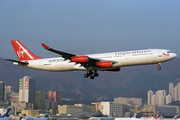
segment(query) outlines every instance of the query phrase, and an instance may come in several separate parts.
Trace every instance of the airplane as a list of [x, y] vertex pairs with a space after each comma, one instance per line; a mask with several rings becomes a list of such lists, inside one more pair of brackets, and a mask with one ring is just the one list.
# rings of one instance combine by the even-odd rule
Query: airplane
[[8, 107], [8, 108], [3, 111], [0, 115], [0, 120], [11, 120], [10, 116], [9, 118], [9, 113], [11, 109], [11, 106]]
[[139, 50], [127, 51], [115, 52], [107, 53], [95, 54], [81, 55], [69, 53], [57, 50], [49, 47], [43, 43], [42, 44], [43, 48], [51, 52], [53, 52], [59, 55], [60, 55], [60, 57], [52, 58], [47, 58], [43, 59], [34, 55], [31, 51], [26, 48], [20, 41], [16, 40], [12, 40], [11, 42], [17, 55], [19, 59], [20, 60], [4, 59], [13, 62], [13, 64], [41, 70], [48, 71], [60, 72], [63, 71], [87, 71], [87, 73], [83, 75], [86, 78], [90, 77], [90, 79], [94, 79], [94, 78], [99, 76], [100, 75], [96, 72], [99, 71], [115, 71], [113, 72], [120, 71], [120, 67], [152, 64], [158, 64], [158, 70], [161, 70], [161, 63], [168, 61], [176, 57], [176, 54], [169, 51], [170, 50], [162, 49], [151, 49]]
[[30, 116], [24, 117], [20, 120], [48, 120], [49, 114], [49, 108], [46, 112], [45, 116], [42, 118], [38, 118], [32, 117]]
[[176, 115], [171, 119], [177, 119], [177, 115]]
[[87, 120], [114, 120], [114, 118], [112, 117], [91, 117]]

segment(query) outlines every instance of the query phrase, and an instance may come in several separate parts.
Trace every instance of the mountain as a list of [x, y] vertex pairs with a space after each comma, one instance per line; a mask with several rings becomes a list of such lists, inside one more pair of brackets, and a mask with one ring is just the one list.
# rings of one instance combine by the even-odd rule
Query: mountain
[[36, 90], [60, 90], [63, 98], [66, 98], [78, 100], [89, 100], [93, 101], [102, 100], [113, 100], [114, 97], [142, 97], [145, 102], [147, 98], [147, 91], [150, 90], [157, 91], [155, 90], [165, 89], [168, 93], [169, 82], [173, 82], [175, 86], [180, 80], [180, 58], [176, 58], [168, 62], [162, 63], [161, 70], [157, 70], [157, 65], [134, 66], [130, 67], [122, 67], [120, 72], [99, 72], [100, 76], [93, 80], [89, 79], [83, 77], [85, 71], [70, 72], [51, 72], [36, 70], [19, 66], [16, 66], [11, 63], [0, 58], [0, 80], [5, 82], [6, 84], [11, 86], [17, 92], [19, 88], [19, 79], [25, 76], [30, 76], [31, 78], [35, 78], [36, 82]]

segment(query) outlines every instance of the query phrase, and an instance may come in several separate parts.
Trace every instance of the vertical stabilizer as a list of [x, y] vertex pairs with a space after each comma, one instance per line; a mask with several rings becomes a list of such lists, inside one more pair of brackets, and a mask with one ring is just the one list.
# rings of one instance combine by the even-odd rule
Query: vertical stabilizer
[[14, 49], [20, 61], [33, 60], [38, 59], [42, 59], [36, 56], [30, 51], [20, 42], [17, 40], [13, 40], [11, 41], [13, 48], [14, 46]]
[[49, 116], [49, 110], [51, 109], [48, 109], [44, 117], [44, 118], [48, 118]]
[[11, 106], [8, 107], [8, 108], [3, 111], [0, 115], [0, 118], [9, 117], [9, 113], [11, 109]]

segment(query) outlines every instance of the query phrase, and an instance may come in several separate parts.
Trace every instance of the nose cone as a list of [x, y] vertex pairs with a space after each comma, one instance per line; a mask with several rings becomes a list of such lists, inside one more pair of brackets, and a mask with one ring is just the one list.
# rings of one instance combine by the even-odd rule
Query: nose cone
[[175, 53], [171, 53], [171, 55], [172, 59], [176, 57], [177, 55]]

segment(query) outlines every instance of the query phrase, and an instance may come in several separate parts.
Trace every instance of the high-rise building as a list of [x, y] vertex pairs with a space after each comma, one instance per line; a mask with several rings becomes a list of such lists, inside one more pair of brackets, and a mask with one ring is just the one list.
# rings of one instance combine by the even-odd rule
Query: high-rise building
[[175, 98], [174, 96], [174, 101], [177, 101], [178, 99], [178, 89], [176, 85], [174, 88], [174, 92]]
[[35, 95], [35, 109], [44, 109], [47, 107], [45, 105], [46, 93], [47, 92], [43, 91], [36, 90]]
[[154, 92], [150, 90], [150, 92], [149, 90], [147, 94], [149, 95], [147, 95], [148, 99], [147, 97], [148, 103], [148, 105], [165, 105], [166, 103], [166, 91], [164, 90], [159, 90], [154, 93], [156, 94], [152, 93]]
[[180, 83], [177, 84], [177, 86], [174, 86], [173, 83], [170, 83], [169, 86], [169, 94], [172, 98], [172, 101], [180, 101]]
[[172, 102], [172, 97], [169, 95], [167, 95], [166, 98], [166, 104], [168, 104]]
[[114, 98], [114, 102], [116, 102], [124, 104], [129, 104], [130, 106], [141, 105], [142, 105], [142, 98], [129, 98], [117, 97], [119, 98]]
[[47, 109], [51, 108], [51, 104], [50, 100], [46, 99], [45, 100], [45, 109]]
[[165, 103], [166, 91], [164, 90], [160, 90], [156, 91], [156, 104], [159, 105], [164, 105]]
[[124, 104], [129, 104], [129, 99], [127, 98], [121, 97], [117, 97], [119, 98], [114, 98], [114, 102], [118, 102]]
[[175, 100], [175, 91], [173, 83], [169, 83], [169, 95], [173, 98], [171, 99]]
[[93, 102], [95, 103], [90, 103], [95, 106], [95, 111], [102, 109], [101, 108], [101, 103], [99, 102]]
[[161, 96], [166, 96], [166, 91], [164, 90], [158, 90], [157, 92], [156, 90], [156, 95]]
[[5, 83], [2, 81], [0, 81], [0, 100], [4, 100], [5, 87]]
[[157, 101], [157, 99], [155, 94], [152, 95], [151, 105], [157, 105], [156, 99]]
[[19, 102], [19, 93], [13, 92], [9, 92], [11, 93], [7, 93], [6, 96], [6, 100], [15, 102]]
[[5, 86], [5, 92], [4, 99], [7, 100], [7, 93], [10, 93], [11, 91], [11, 86]]
[[23, 78], [19, 80], [19, 101], [22, 101], [32, 103], [34, 104], [35, 102], [35, 79], [32, 79], [28, 76], [27, 76], [23, 77]]
[[147, 94], [148, 94], [147, 96], [148, 100], [147, 98], [148, 105], [152, 105], [152, 95], [154, 94], [152, 90], [149, 90]]
[[50, 99], [50, 102], [57, 102], [58, 105], [60, 105], [61, 101], [61, 92], [59, 91], [49, 91], [46, 93], [46, 97], [49, 101]]
[[53, 95], [53, 91], [49, 91], [46, 93], [46, 97], [50, 102], [54, 101]]
[[177, 101], [180, 101], [180, 83], [178, 83], [177, 86]]
[[111, 116], [113, 114], [115, 114], [115, 116], [119, 116], [117, 117], [122, 116], [123, 116], [123, 104], [122, 103], [114, 102], [101, 102], [101, 111], [104, 115]]
[[142, 98], [129, 98], [129, 102], [130, 101], [135, 105], [142, 105]]
[[163, 105], [171, 103], [173, 101], [180, 101], [180, 83], [177, 84], [177, 86], [174, 86], [173, 83], [169, 83], [169, 93], [170, 94], [166, 95], [166, 91], [164, 90], [160, 90], [156, 91], [156, 92], [154, 95], [152, 91], [148, 91], [147, 95], [148, 105]]

